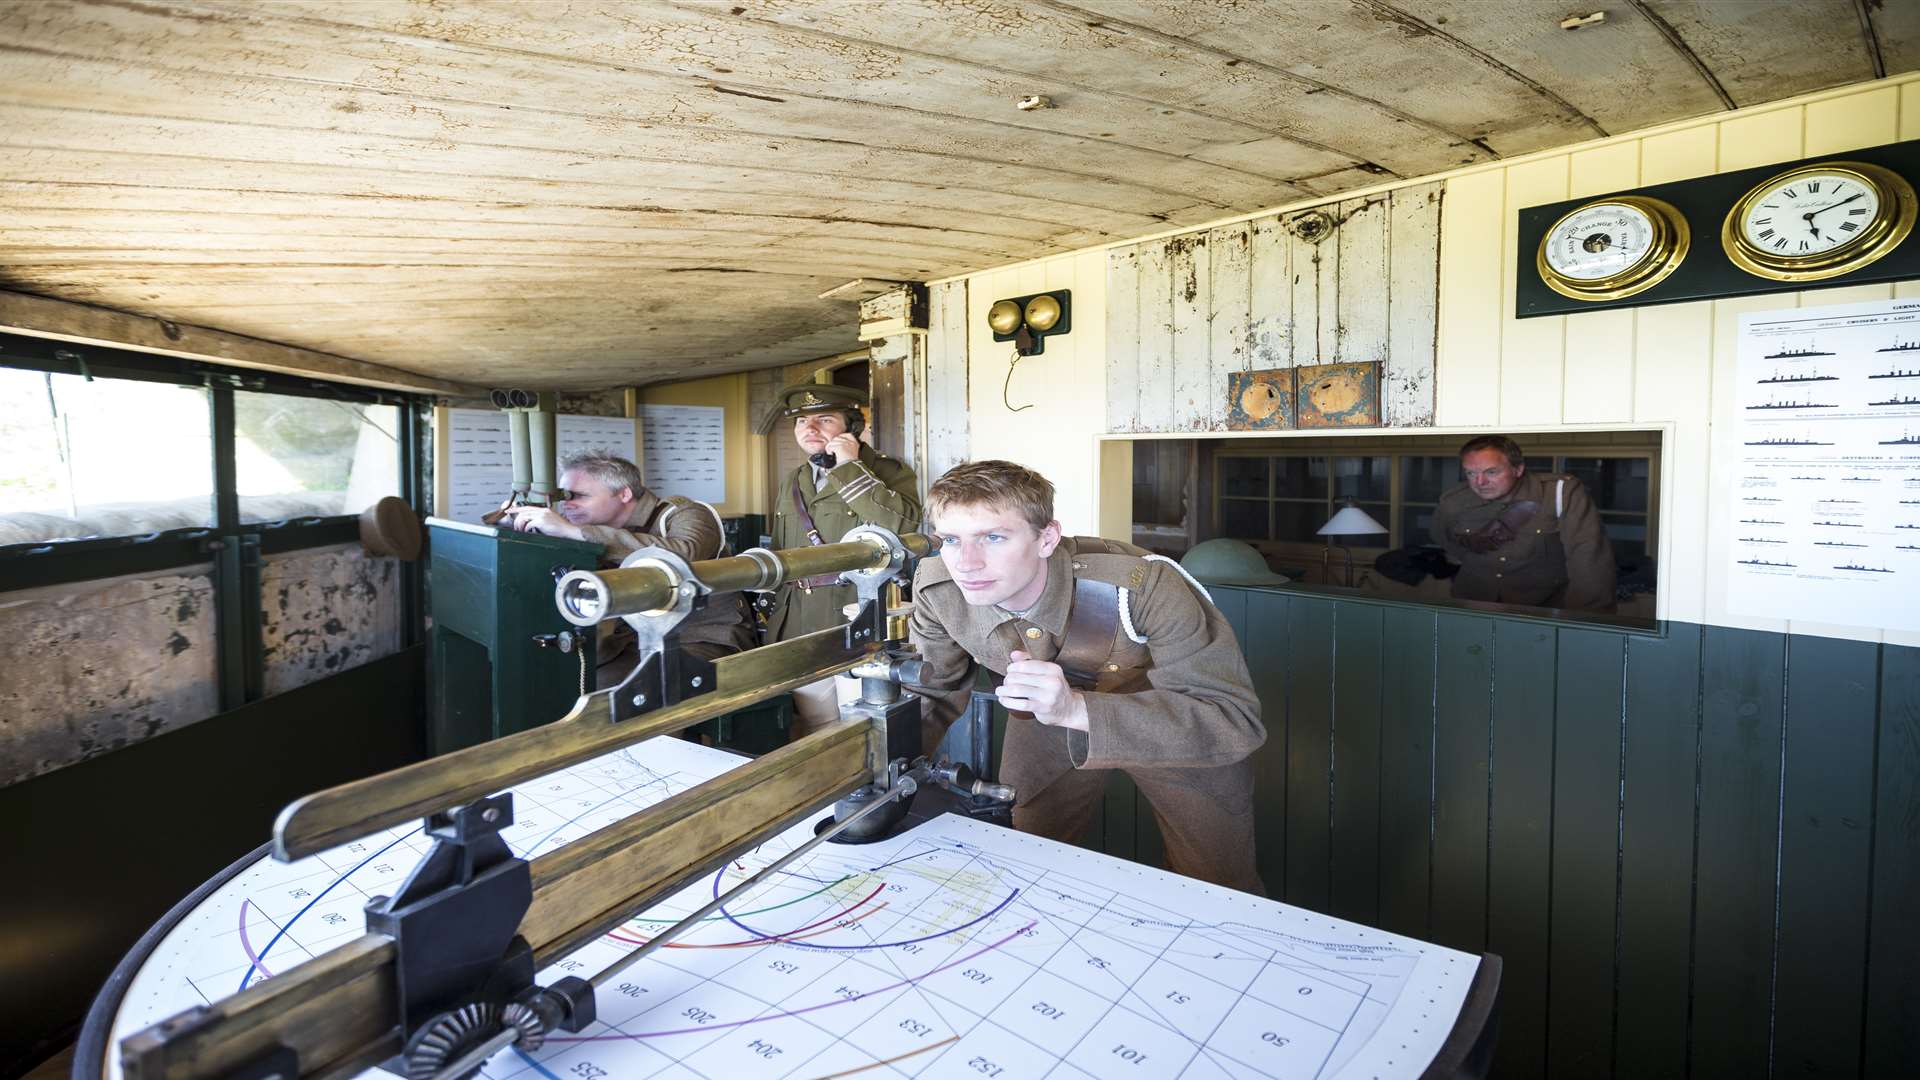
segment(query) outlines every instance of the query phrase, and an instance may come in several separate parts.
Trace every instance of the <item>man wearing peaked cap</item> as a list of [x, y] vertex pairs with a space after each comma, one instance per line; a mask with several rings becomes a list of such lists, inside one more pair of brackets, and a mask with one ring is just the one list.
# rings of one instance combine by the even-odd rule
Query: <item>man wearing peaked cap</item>
[[[795, 440], [810, 459], [785, 478], [775, 493], [774, 548], [781, 549], [836, 543], [857, 525], [874, 524], [899, 533], [918, 529], [922, 512], [914, 473], [908, 465], [881, 454], [859, 440], [869, 395], [855, 388], [805, 383], [783, 388], [761, 429], [764, 434], [783, 423], [791, 424]], [[856, 601], [855, 589], [829, 576], [784, 584], [777, 590], [768, 624], [770, 641], [784, 640], [844, 624], [843, 607]], [[828, 679], [794, 690], [798, 719], [792, 735], [797, 738], [838, 718], [837, 679]]]

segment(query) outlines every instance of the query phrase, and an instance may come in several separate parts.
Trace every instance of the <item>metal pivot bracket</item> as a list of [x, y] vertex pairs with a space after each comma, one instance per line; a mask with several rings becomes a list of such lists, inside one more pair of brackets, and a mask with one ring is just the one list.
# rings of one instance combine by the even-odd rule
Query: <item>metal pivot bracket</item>
[[[638, 550], [623, 558], [620, 569], [644, 567], [661, 571], [672, 584], [670, 599], [662, 607], [620, 616], [635, 632], [638, 660], [632, 672], [610, 695], [611, 721], [618, 723], [714, 690], [716, 682], [714, 662], [689, 655], [680, 647], [679, 627], [693, 612], [705, 606], [710, 589], [702, 583], [683, 557], [656, 545]], [[556, 588], [564, 606], [572, 590], [594, 587], [595, 575], [577, 571], [563, 577]]]
[[911, 555], [897, 534], [878, 526], [862, 525], [849, 530], [843, 538], [843, 542], [861, 541], [884, 549], [889, 557], [885, 564], [871, 569], [846, 571], [841, 575], [843, 580], [855, 586], [858, 606], [857, 613], [846, 628], [848, 648], [873, 647], [887, 640], [887, 609], [884, 599], [885, 584], [907, 573]]

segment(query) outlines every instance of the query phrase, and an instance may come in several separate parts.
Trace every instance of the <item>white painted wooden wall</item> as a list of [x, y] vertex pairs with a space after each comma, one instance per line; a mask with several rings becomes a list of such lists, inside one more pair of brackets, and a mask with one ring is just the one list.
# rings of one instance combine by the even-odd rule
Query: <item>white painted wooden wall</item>
[[930, 286], [929, 332], [925, 357], [926, 374], [919, 382], [921, 393], [920, 413], [925, 423], [924, 460], [915, 463], [922, 494], [934, 479], [969, 457], [968, 345], [967, 300], [967, 281], [959, 280]]
[[1382, 418], [1388, 428], [1432, 425], [1442, 185], [1433, 181], [1317, 207], [1336, 222], [1332, 232], [1316, 243], [1296, 235], [1297, 213], [1277, 214], [1109, 250], [1106, 429], [1111, 432], [1213, 431], [1226, 429], [1229, 372], [1330, 363], [1379, 361], [1383, 363]]
[[1660, 614], [1663, 618], [1776, 631], [1920, 645], [1920, 634], [1737, 615], [1729, 610], [1726, 551], [1731, 534], [1730, 495], [1736, 472], [1734, 367], [1738, 316], [1748, 312], [1920, 295], [1920, 282], [1841, 288], [1520, 320], [1513, 318], [1517, 266], [1513, 230], [1520, 208], [1591, 194], [1725, 172], [1920, 137], [1920, 81], [1911, 76], [1815, 96], [1804, 102], [1751, 109], [1449, 178], [1443, 211], [1436, 423], [1451, 428], [1526, 430], [1580, 425], [1669, 426], [1661, 488]]

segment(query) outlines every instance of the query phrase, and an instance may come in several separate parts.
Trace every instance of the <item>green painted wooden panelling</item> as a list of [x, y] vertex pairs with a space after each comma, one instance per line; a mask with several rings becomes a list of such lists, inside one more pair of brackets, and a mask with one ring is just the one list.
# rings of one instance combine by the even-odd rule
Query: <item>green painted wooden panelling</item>
[[1691, 935], [1695, 788], [1699, 726], [1700, 626], [1672, 625], [1666, 637], [1637, 636], [1626, 639], [1626, 717], [1621, 837], [1618, 1000], [1618, 1026], [1614, 1051], [1617, 1072], [1627, 1075], [1654, 1075], [1685, 1062], [1690, 956], [1675, 945]]
[[1376, 607], [1344, 605], [1336, 610], [1334, 636], [1334, 702], [1330, 914], [1371, 925], [1379, 922], [1380, 778], [1379, 770], [1383, 687], [1380, 675], [1384, 647], [1382, 611]]
[[1254, 756], [1256, 775], [1255, 803], [1257, 858], [1260, 873], [1270, 896], [1281, 897], [1286, 881], [1287, 733], [1285, 659], [1288, 655], [1287, 596], [1269, 593], [1253, 593], [1248, 596], [1246, 644], [1250, 655], [1260, 660], [1250, 665], [1250, 674], [1263, 706], [1263, 717], [1268, 740]]
[[1496, 1067], [1504, 1077], [1547, 1076], [1545, 1039], [1549, 976], [1551, 858], [1557, 641], [1555, 629], [1535, 623], [1496, 619], [1494, 629], [1495, 676], [1492, 692], [1491, 787], [1488, 844], [1488, 950], [1503, 956], [1502, 1035], [1496, 1051]]
[[1493, 619], [1446, 612], [1437, 618], [1434, 772], [1432, 941], [1476, 954], [1483, 951], [1486, 937], [1488, 776], [1493, 670]]
[[1558, 634], [1552, 845], [1550, 971], [1547, 1037], [1551, 1074], [1568, 1078], [1609, 1076], [1612, 1068], [1615, 936], [1624, 634], [1563, 628]]
[[1704, 631], [1701, 666], [1701, 762], [1695, 907], [1697, 915], [1690, 954], [1693, 964], [1691, 1072], [1698, 1076], [1767, 1076], [1770, 1066], [1772, 963], [1782, 721], [1785, 705], [1786, 637], [1774, 633], [1709, 627]]
[[1380, 927], [1424, 938], [1430, 936], [1432, 772], [1435, 618], [1433, 612], [1397, 607], [1383, 611], [1383, 707], [1381, 724]]
[[[1218, 589], [1217, 599], [1242, 642], [1270, 736], [1256, 760], [1260, 865], [1271, 890], [1294, 903], [1462, 948], [1492, 950], [1505, 960], [1496, 1077], [1920, 1075], [1920, 650], [1777, 634], [1674, 623], [1653, 634], [1254, 590]], [[1123, 780], [1109, 797], [1108, 812], [1133, 819], [1107, 829], [1108, 850], [1140, 852], [1151, 815]]]
[[1330, 905], [1330, 883], [1333, 704], [1333, 602], [1296, 598], [1289, 604], [1286, 757], [1288, 769], [1286, 815], [1287, 854], [1283, 900], [1317, 911], [1327, 911]]
[[1882, 662], [1874, 840], [1873, 885], [1863, 1069], [1864, 1076], [1920, 1076], [1920, 958], [1920, 648], [1886, 648]]
[[1867, 912], [1870, 893], [1874, 736], [1878, 714], [1879, 644], [1797, 636], [1788, 641], [1787, 722], [1781, 821], [1774, 1060], [1776, 1075], [1853, 1075], [1857, 1073], [1867, 950]]

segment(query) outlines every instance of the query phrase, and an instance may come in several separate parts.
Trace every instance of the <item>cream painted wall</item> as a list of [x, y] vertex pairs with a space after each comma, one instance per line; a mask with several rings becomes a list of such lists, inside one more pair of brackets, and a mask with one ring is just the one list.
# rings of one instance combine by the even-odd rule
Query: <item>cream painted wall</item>
[[[1919, 74], [1872, 82], [1447, 174], [1443, 207], [1435, 423], [1442, 430], [1554, 429], [1599, 426], [1659, 427], [1669, 432], [1661, 496], [1662, 618], [1919, 645], [1920, 634], [1736, 616], [1728, 610], [1724, 552], [1730, 514], [1722, 508], [1732, 481], [1732, 375], [1735, 330], [1740, 313], [1797, 305], [1812, 306], [1920, 294], [1920, 283], [1836, 289], [1525, 320], [1511, 318], [1516, 268], [1511, 229], [1522, 206], [1920, 137]], [[1096, 532], [1102, 473], [1105, 252], [1116, 244], [968, 276], [969, 327], [984, 327], [985, 310], [997, 298], [1062, 287], [1075, 289], [1074, 331], [1015, 372], [1014, 403], [1036, 402], [1036, 408], [1011, 415], [999, 401], [1010, 348], [970, 334], [971, 457], [1007, 457], [1040, 468], [1058, 485], [1061, 520], [1070, 532]], [[1123, 478], [1115, 448], [1107, 463], [1105, 487]], [[1258, 211], [1247, 218], [1316, 205], [1305, 202]]]
[[640, 404], [721, 406], [725, 409], [726, 481], [726, 500], [715, 507], [720, 513], [727, 516], [751, 513], [766, 514], [766, 439], [752, 431], [757, 418], [749, 417], [749, 375], [740, 373], [683, 382], [654, 385], [642, 388], [638, 393]]
[[[1092, 435], [1106, 428], [1106, 252], [1094, 249], [971, 276], [967, 290], [967, 325], [980, 331], [966, 335], [970, 342], [968, 386], [971, 459], [1002, 458], [1024, 464], [1045, 474], [1056, 485], [1056, 515], [1069, 535], [1097, 533], [1095, 475], [1097, 447]], [[1010, 342], [995, 343], [986, 325], [986, 312], [996, 300], [1063, 288], [1071, 290], [1071, 332], [1047, 338], [1044, 353], [1021, 359], [1007, 380], [1014, 349]], [[1008, 408], [1002, 393], [1015, 406], [1032, 406], [1016, 412]]]

